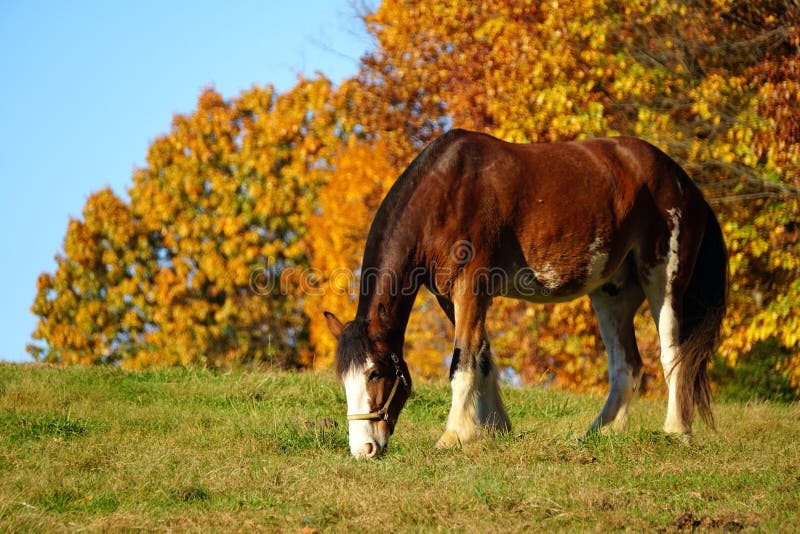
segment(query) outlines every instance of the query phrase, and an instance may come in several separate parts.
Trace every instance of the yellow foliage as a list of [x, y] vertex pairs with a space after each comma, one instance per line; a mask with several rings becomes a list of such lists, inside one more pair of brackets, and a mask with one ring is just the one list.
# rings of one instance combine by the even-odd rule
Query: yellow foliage
[[254, 87], [230, 103], [210, 88], [201, 92], [196, 113], [175, 116], [171, 132], [154, 141], [148, 153], [147, 167], [136, 171], [128, 205], [107, 189], [89, 197], [82, 218], [70, 223], [56, 274], [42, 279], [33, 310], [40, 318], [34, 338], [46, 341], [46, 347], [31, 346], [32, 352], [48, 361], [64, 363], [116, 362], [132, 368], [195, 363], [219, 366], [244, 361], [263, 361], [294, 366], [308, 351], [306, 322], [295, 286], [261, 291], [251, 287], [252, 274], [274, 268], [305, 267], [308, 263], [308, 249], [302, 237], [331, 150], [335, 117], [328, 105], [332, 87], [326, 79], [300, 81], [292, 91], [277, 96], [271, 88]]
[[[779, 337], [785, 346], [795, 346], [796, 322], [774, 320], [749, 306], [744, 288], [771, 279], [770, 273], [783, 273], [771, 284], [764, 300], [794, 315], [799, 309], [790, 281], [797, 278], [797, 234], [794, 230], [783, 248], [770, 243], [763, 232], [768, 227], [784, 229], [797, 211], [796, 201], [786, 200], [785, 191], [797, 195], [797, 130], [791, 143], [768, 137], [777, 116], [790, 120], [797, 115], [797, 100], [764, 114], [774, 83], [768, 62], [734, 54], [762, 41], [757, 29], [763, 16], [764, 32], [772, 31], [777, 23], [766, 5], [743, 7], [726, 1], [695, 7], [673, 2], [627, 4], [621, 17], [617, 5], [592, 1], [564, 3], [475, 2], [386, 1], [365, 21], [378, 40], [378, 50], [365, 59], [357, 101], [371, 103], [361, 109], [359, 125], [385, 142], [393, 162], [402, 167], [419, 147], [449, 125], [482, 130], [513, 141], [554, 141], [622, 133], [639, 135], [664, 148], [687, 168], [715, 201], [724, 221], [739, 221], [740, 235], [726, 233], [732, 249], [732, 305], [723, 350], [733, 358], [736, 347], [747, 350], [757, 338]], [[521, 371], [527, 379], [536, 380], [554, 373], [556, 381], [572, 387], [593, 387], [604, 364], [603, 351], [586, 300], [571, 304], [530, 309], [518, 303], [496, 303], [489, 316], [494, 348], [500, 361]], [[638, 335], [650, 375], [660, 377], [655, 330], [641, 317], [637, 321]], [[745, 202], [753, 189], [761, 189], [767, 201]], [[757, 221], [761, 208], [785, 221]], [[751, 274], [750, 268], [755, 258], [770, 269]], [[443, 351], [434, 349], [429, 356], [438, 362]], [[752, 327], [733, 328], [747, 319]], [[729, 21], [750, 20], [749, 26]], [[799, 21], [797, 9], [788, 14]], [[331, 237], [340, 246], [343, 239]]]
[[[721, 218], [730, 253], [731, 295], [721, 351], [731, 364], [760, 340], [775, 339], [793, 355], [780, 368], [800, 387], [800, 157], [800, 10], [790, 2], [603, 2], [521, 2], [513, 0], [386, 0], [364, 20], [377, 45], [363, 60], [359, 75], [335, 88], [325, 79], [302, 80], [286, 94], [255, 86], [229, 101], [210, 88], [201, 93], [195, 113], [174, 117], [170, 132], [151, 143], [145, 168], [136, 170], [128, 204], [106, 189], [89, 197], [81, 220], [70, 221], [56, 272], [40, 276], [33, 311], [40, 318], [30, 352], [48, 361], [67, 363], [118, 361], [133, 368], [191, 363], [215, 365], [265, 360], [288, 365], [330, 365], [333, 347], [320, 312], [329, 309], [344, 319], [354, 316], [361, 256], [370, 221], [388, 187], [425, 144], [452, 126], [476, 129], [519, 142], [561, 141], [602, 135], [635, 134], [657, 145], [679, 161], [704, 189]], [[532, 382], [553, 381], [563, 387], [591, 389], [602, 385], [606, 358], [588, 301], [537, 307], [501, 300], [490, 310], [490, 336], [498, 360]], [[452, 332], [434, 300], [423, 290], [407, 332], [407, 355], [416, 374], [442, 374]], [[655, 332], [645, 312], [635, 320], [648, 374], [660, 378]]]

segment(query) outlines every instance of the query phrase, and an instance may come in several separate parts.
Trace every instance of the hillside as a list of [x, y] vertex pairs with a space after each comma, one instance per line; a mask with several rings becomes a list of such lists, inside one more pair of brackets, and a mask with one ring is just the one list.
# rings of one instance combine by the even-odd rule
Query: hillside
[[718, 434], [700, 427], [694, 447], [682, 445], [660, 433], [664, 401], [645, 399], [634, 405], [630, 429], [624, 434], [603, 434], [580, 442], [580, 436], [601, 405], [603, 398], [526, 388], [504, 390], [515, 431], [457, 451], [436, 451], [432, 447], [442, 428], [449, 401], [446, 383], [419, 384], [402, 417], [387, 456], [377, 461], [354, 461], [348, 454], [343, 390], [332, 375], [321, 373], [171, 370], [132, 373], [113, 368], [58, 368], [22, 365], [0, 365], [0, 531], [153, 530], [273, 530], [394, 531], [444, 530], [483, 531], [605, 531], [620, 529], [673, 531], [695, 527], [735, 530], [790, 531], [800, 523], [800, 404], [718, 404]]

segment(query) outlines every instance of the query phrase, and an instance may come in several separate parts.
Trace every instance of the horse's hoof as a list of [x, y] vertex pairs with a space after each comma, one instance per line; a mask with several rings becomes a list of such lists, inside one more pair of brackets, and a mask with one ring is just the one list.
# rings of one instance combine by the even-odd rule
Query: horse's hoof
[[685, 432], [665, 432], [669, 439], [674, 442], [682, 445], [690, 447], [694, 445], [694, 439], [693, 434]]
[[461, 441], [458, 436], [456, 432], [451, 430], [446, 430], [436, 443], [435, 448], [440, 449], [448, 449], [456, 447], [461, 445]]

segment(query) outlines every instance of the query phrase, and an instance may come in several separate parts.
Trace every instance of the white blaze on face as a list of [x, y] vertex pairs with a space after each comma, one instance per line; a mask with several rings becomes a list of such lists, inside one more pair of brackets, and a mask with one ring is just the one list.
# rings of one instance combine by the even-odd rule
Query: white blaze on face
[[[371, 456], [387, 446], [388, 436], [378, 430], [378, 426], [369, 420], [353, 420], [348, 422], [349, 443], [353, 456], [357, 457]], [[343, 377], [347, 402], [347, 414], [366, 414], [371, 412], [369, 395], [367, 389], [367, 381], [366, 370], [372, 366], [372, 362], [368, 360], [364, 366], [354, 367]]]

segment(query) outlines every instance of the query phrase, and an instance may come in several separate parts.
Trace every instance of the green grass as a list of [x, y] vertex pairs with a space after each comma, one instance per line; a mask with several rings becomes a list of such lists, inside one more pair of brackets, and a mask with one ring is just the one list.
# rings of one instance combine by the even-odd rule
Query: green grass
[[505, 389], [505, 397], [515, 431], [452, 451], [434, 451], [450, 401], [446, 382], [418, 385], [393, 437], [388, 455], [377, 461], [355, 461], [348, 455], [343, 389], [332, 375], [321, 373], [214, 372], [197, 369], [130, 373], [108, 368], [56, 368], [0, 364], [0, 531], [238, 530], [432, 531], [670, 531], [698, 529], [774, 531], [796, 531], [800, 522], [800, 405], [763, 402], [718, 404], [718, 433], [699, 427], [694, 446], [686, 446], [659, 431], [664, 413], [663, 399], [642, 399], [633, 407], [629, 431], [580, 438], [602, 404], [603, 398], [525, 388]]

